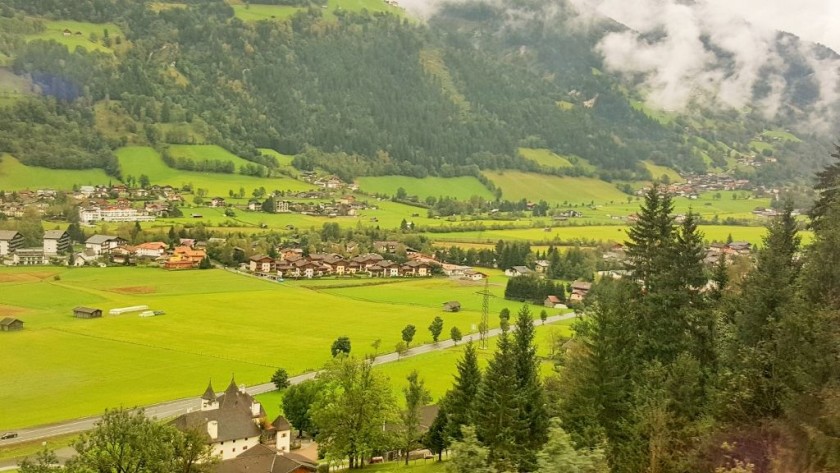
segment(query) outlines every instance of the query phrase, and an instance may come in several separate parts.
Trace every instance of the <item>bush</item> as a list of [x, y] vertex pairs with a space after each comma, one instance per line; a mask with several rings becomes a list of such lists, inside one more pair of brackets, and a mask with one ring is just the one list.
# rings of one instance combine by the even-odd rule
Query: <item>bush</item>
[[276, 370], [271, 379], [271, 382], [273, 382], [278, 390], [284, 389], [290, 385], [289, 380], [288, 374], [285, 369], [281, 368]]

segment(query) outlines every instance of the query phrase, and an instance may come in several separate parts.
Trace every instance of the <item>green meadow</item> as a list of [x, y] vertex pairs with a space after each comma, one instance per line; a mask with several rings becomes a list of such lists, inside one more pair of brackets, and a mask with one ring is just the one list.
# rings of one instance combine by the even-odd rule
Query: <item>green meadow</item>
[[547, 149], [519, 148], [519, 154], [525, 159], [531, 160], [542, 166], [553, 168], [558, 168], [571, 167], [574, 165], [568, 159], [557, 154]]
[[683, 181], [682, 177], [677, 172], [672, 169], [665, 166], [656, 165], [656, 164], [650, 161], [643, 161], [644, 166], [651, 174], [654, 179], [659, 180], [664, 176], [667, 176], [670, 182], [674, 183]]
[[[311, 184], [285, 177], [262, 178], [237, 174], [208, 173], [177, 170], [166, 165], [155, 149], [149, 147], [130, 146], [117, 149], [116, 154], [124, 176], [131, 175], [137, 177], [145, 173], [153, 184], [167, 184], [176, 187], [192, 184], [194, 189], [207, 189], [209, 196], [217, 195], [227, 197], [230, 190], [237, 192], [243, 186], [248, 196], [255, 188], [264, 187], [268, 190], [286, 190], [299, 191], [311, 189]], [[220, 159], [233, 161], [239, 165], [248, 162], [216, 146], [198, 145], [174, 145], [170, 148], [174, 155], [196, 159]]]
[[466, 200], [473, 196], [477, 196], [492, 200], [493, 194], [474, 177], [469, 176], [449, 178], [435, 177], [417, 178], [405, 176], [379, 176], [377, 177], [361, 177], [357, 179], [360, 189], [366, 192], [394, 196], [399, 188], [403, 188], [409, 196], [418, 196], [421, 201], [430, 196], [437, 198], [445, 196]]
[[[598, 225], [594, 226], [576, 226], [554, 227], [548, 231], [538, 228], [507, 230], [496, 230], [461, 232], [456, 232], [441, 234], [426, 234], [439, 242], [447, 244], [460, 242], [483, 243], [491, 243], [501, 240], [516, 240], [523, 241], [556, 243], [577, 241], [582, 243], [593, 242], [623, 242], [627, 239], [626, 226], [618, 225]], [[737, 241], [748, 241], [754, 244], [759, 244], [766, 231], [764, 226], [743, 226], [703, 225], [699, 227], [707, 242], [724, 241], [730, 236]], [[812, 233], [804, 230], [801, 234], [803, 242], [807, 243], [812, 237]]]
[[[239, 0], [230, 0], [229, 2], [234, 10], [236, 17], [244, 21], [282, 20], [290, 17], [299, 12], [303, 11], [308, 7], [298, 7], [282, 5], [266, 5], [252, 4]], [[343, 11], [358, 12], [365, 10], [372, 13], [387, 12], [403, 16], [403, 10], [389, 5], [382, 0], [328, 0], [327, 6], [323, 7], [314, 6], [311, 8], [323, 8], [324, 17], [328, 19], [334, 19], [337, 12]]]
[[[171, 272], [155, 268], [23, 268], [0, 268], [0, 312], [26, 321], [24, 331], [1, 334], [0, 352], [6, 376], [0, 377], [0, 430], [97, 414], [106, 407], [142, 405], [199, 394], [210, 378], [221, 386], [234, 374], [238, 382], [251, 385], [266, 382], [278, 366], [294, 375], [321, 367], [329, 359], [329, 346], [337, 336], [350, 336], [355, 354], [373, 353], [372, 342], [381, 338], [380, 352], [391, 351], [400, 339], [400, 331], [408, 323], [418, 326], [415, 345], [432, 341], [426, 326], [439, 314], [448, 326], [459, 325], [465, 333], [480, 320], [480, 306], [474, 302], [480, 286], [454, 284], [445, 278], [360, 288], [358, 296], [338, 289], [310, 290], [304, 282], [276, 283], [220, 270]], [[109, 309], [143, 304], [166, 315], [144, 318], [132, 313], [115, 316], [106, 315]], [[73, 319], [72, 308], [81, 305], [104, 309], [102, 319]], [[442, 313], [440, 303], [453, 299], [463, 299], [466, 308], [460, 313]]]
[[75, 185], [85, 185], [106, 184], [113, 179], [100, 169], [76, 170], [59, 170], [25, 165], [10, 155], [0, 155], [0, 189], [9, 191], [29, 189], [48, 188], [69, 190]]
[[544, 200], [552, 204], [565, 202], [574, 203], [588, 203], [593, 202], [600, 203], [625, 200], [627, 195], [618, 190], [615, 186], [604, 181], [592, 178], [578, 178], [551, 176], [539, 174], [507, 170], [509, 171], [486, 171], [482, 173], [497, 185], [502, 191], [503, 199], [515, 201], [525, 199], [535, 202]]
[[[102, 39], [106, 29], [112, 41], [117, 37], [124, 38], [124, 34], [118, 26], [112, 23], [100, 24], [67, 20], [45, 21], [46, 30], [40, 33], [26, 36], [26, 40], [36, 40], [55, 41], [66, 46], [72, 51], [79, 47], [91, 51], [99, 51], [109, 53], [113, 53], [115, 49], [107, 47], [102, 44]], [[92, 42], [90, 38], [91, 33], [98, 37], [98, 42]], [[65, 37], [64, 33], [65, 29], [70, 30], [70, 35]]]

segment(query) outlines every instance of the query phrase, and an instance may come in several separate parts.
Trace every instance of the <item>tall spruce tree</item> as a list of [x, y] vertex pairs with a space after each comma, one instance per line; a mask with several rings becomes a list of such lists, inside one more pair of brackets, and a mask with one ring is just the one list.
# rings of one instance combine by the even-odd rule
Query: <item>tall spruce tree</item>
[[512, 354], [515, 361], [515, 370], [518, 410], [520, 429], [516, 431], [516, 442], [520, 447], [517, 462], [517, 467], [520, 472], [534, 471], [537, 467], [537, 453], [547, 440], [549, 424], [544, 391], [539, 375], [539, 361], [534, 343], [535, 329], [530, 311], [526, 305], [519, 310], [515, 324], [514, 341], [512, 348]]
[[482, 407], [476, 410], [475, 417], [476, 432], [481, 443], [489, 449], [489, 464], [499, 471], [514, 471], [517, 466], [517, 461], [521, 448], [517, 443], [519, 432], [526, 427], [521, 423], [519, 394], [517, 390], [516, 361], [508, 332], [503, 332], [498, 339], [497, 350], [488, 365], [477, 398], [477, 405]]
[[444, 399], [445, 409], [440, 410], [439, 415], [446, 415], [446, 425], [444, 437], [458, 440], [462, 439], [462, 426], [470, 425], [475, 422], [477, 408], [476, 401], [481, 385], [482, 375], [478, 365], [476, 349], [473, 343], [469, 342], [465, 345], [463, 357], [457, 362], [457, 371], [453, 388], [447, 393]]
[[800, 242], [795, 219], [792, 214], [792, 206], [788, 201], [782, 214], [771, 221], [756, 259], [756, 266], [742, 282], [739, 294], [733, 295], [726, 305], [725, 315], [728, 322], [723, 352], [726, 368], [721, 378], [726, 393], [720, 404], [727, 414], [748, 418], [776, 417], [781, 414], [786, 383], [782, 371], [784, 354], [781, 350], [782, 323], [795, 308], [795, 286], [800, 268], [796, 258]]
[[821, 224], [832, 205], [840, 200], [840, 145], [836, 145], [835, 152], [830, 155], [836, 160], [833, 163], [825, 167], [821, 172], [817, 174], [817, 182], [814, 189], [819, 192], [819, 197], [815, 203], [809, 214], [811, 219], [811, 226], [816, 230]]
[[627, 248], [627, 269], [631, 271], [634, 278], [640, 281], [644, 289], [651, 290], [655, 284], [654, 276], [661, 272], [662, 268], [668, 266], [668, 250], [672, 243], [674, 230], [672, 212], [673, 206], [670, 196], [655, 184], [645, 195], [645, 199], [638, 213], [638, 219], [628, 231], [629, 240], [626, 244]]

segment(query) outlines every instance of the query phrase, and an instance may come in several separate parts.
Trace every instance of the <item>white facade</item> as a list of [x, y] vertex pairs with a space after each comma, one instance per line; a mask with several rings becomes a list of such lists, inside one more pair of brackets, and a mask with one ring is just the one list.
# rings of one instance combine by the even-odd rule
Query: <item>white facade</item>
[[278, 452], [289, 452], [291, 444], [291, 430], [283, 430], [276, 433], [275, 443], [275, 447]]
[[[259, 443], [259, 436], [255, 436], [253, 437], [245, 438], [213, 443], [212, 446], [213, 455], [223, 460], [228, 460], [234, 458], [243, 453], [248, 449], [257, 446]], [[208, 434], [210, 429], [210, 423], [208, 423]]]
[[110, 222], [124, 222], [147, 221], [155, 221], [155, 216], [149, 214], [144, 211], [139, 211], [133, 208], [112, 208], [102, 209], [95, 207], [79, 209], [80, 221], [88, 224], [101, 221]]

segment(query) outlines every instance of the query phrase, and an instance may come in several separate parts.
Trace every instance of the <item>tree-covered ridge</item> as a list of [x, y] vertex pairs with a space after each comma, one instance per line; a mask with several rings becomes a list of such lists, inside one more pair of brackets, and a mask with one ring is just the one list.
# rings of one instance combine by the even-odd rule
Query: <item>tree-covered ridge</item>
[[[512, 21], [508, 10], [486, 4], [467, 3], [445, 7], [425, 25], [387, 14], [337, 12], [327, 19], [318, 8], [303, 10], [287, 20], [246, 23], [235, 17], [233, 8], [223, 0], [190, 0], [185, 8], [155, 9], [142, 0], [84, 0], [76, 2], [5, 0], [1, 2], [4, 31], [0, 33], [0, 52], [12, 58], [13, 72], [28, 77], [44, 95], [90, 111], [102, 101], [131, 120], [130, 129], [118, 131], [107, 144], [113, 149], [127, 142], [157, 146], [178, 138], [160, 131], [158, 125], [190, 126], [200, 121], [203, 138], [249, 160], [274, 168], [276, 162], [260, 154], [257, 148], [271, 148], [286, 154], [305, 154], [296, 164], [326, 169], [347, 179], [360, 175], [478, 175], [479, 169], [511, 168], [571, 175], [593, 174], [579, 167], [548, 169], [518, 156], [518, 147], [545, 148], [564, 155], [580, 156], [596, 167], [600, 178], [627, 180], [651, 177], [640, 161], [648, 159], [685, 171], [701, 172], [711, 165], [723, 166], [733, 153], [749, 153], [748, 142], [768, 125], [756, 116], [715, 116], [715, 120], [660, 123], [631, 105], [627, 90], [607, 74], [596, 73], [603, 65], [593, 48], [602, 33], [621, 26], [607, 22], [586, 33], [563, 27], [564, 1], [520, 1], [514, 6], [522, 17]], [[57, 43], [22, 37], [43, 27], [38, 18], [116, 23], [125, 37], [91, 34], [91, 41], [121, 46], [105, 52], [72, 51]], [[761, 180], [778, 180], [793, 169], [807, 169], [789, 158], [758, 170]], [[4, 146], [25, 163], [64, 167], [78, 166], [55, 157], [47, 161], [30, 156], [27, 146]], [[777, 145], [779, 156], [824, 155], [812, 141]], [[107, 163], [91, 154], [84, 161], [104, 168]], [[12, 113], [11, 118], [25, 126], [32, 118]]]

